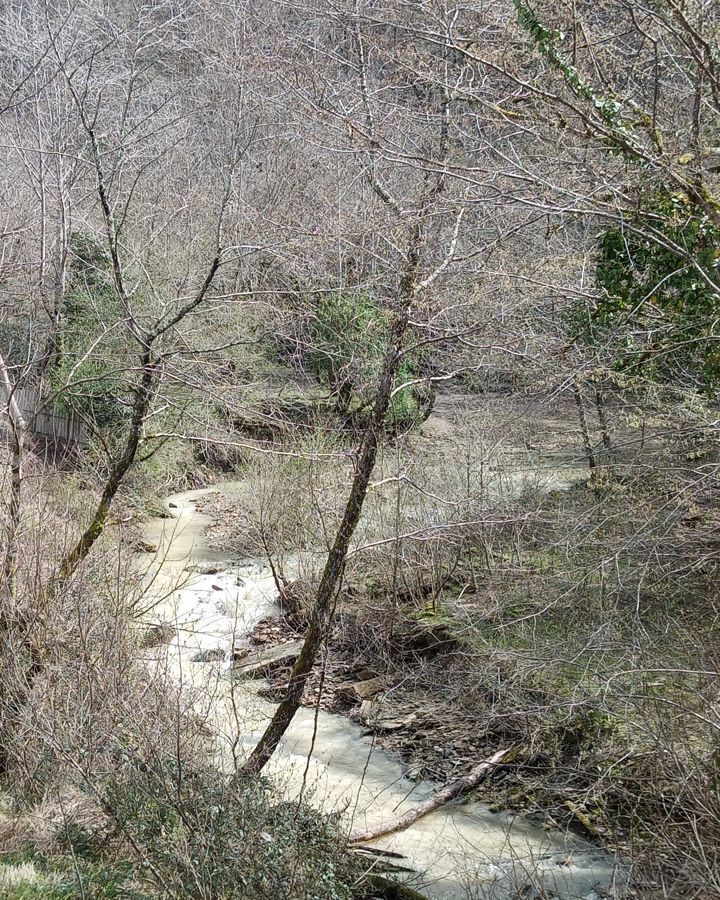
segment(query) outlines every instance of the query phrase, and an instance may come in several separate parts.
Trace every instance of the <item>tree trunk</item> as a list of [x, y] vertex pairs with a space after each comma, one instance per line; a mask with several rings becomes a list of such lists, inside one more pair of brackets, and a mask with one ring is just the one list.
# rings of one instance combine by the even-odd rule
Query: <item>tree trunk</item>
[[327, 631], [331, 611], [342, 574], [349, 545], [359, 520], [376, 460], [380, 436], [390, 402], [396, 373], [401, 356], [402, 343], [408, 323], [407, 303], [393, 326], [391, 345], [385, 357], [372, 414], [364, 433], [358, 456], [355, 474], [343, 517], [327, 559], [301, 652], [293, 669], [285, 696], [255, 748], [237, 774], [244, 776], [258, 775], [271, 757], [300, 706], [305, 685]]
[[18, 552], [18, 533], [20, 525], [22, 484], [23, 476], [22, 470], [25, 441], [28, 427], [14, 395], [15, 387], [12, 383], [5, 361], [0, 354], [0, 382], [5, 396], [11, 448], [10, 479], [10, 489], [8, 505], [8, 522], [6, 530], [5, 555], [3, 566], [3, 573], [6, 592], [11, 600], [15, 596]]
[[[292, 672], [286, 694], [249, 758], [237, 771], [235, 777], [255, 776], [262, 770], [274, 752], [300, 706], [305, 685], [319, 650], [327, 634], [351, 539], [358, 524], [377, 456], [379, 442], [389, 408], [414, 298], [442, 273], [454, 256], [461, 215], [457, 219], [456, 229], [445, 261], [424, 281], [417, 280], [424, 234], [424, 220], [430, 205], [444, 189], [445, 177], [442, 171], [430, 185], [420, 203], [417, 217], [409, 223], [406, 256], [397, 291], [397, 312], [394, 319], [371, 414], [358, 449], [356, 469], [345, 511], [326, 561], [302, 649]], [[374, 189], [389, 208], [401, 215], [400, 207], [377, 180], [372, 164], [367, 174]], [[441, 149], [446, 156], [445, 121], [443, 117]], [[374, 128], [370, 114], [369, 128]], [[364, 57], [360, 65], [364, 73]]]
[[142, 355], [142, 374], [140, 382], [135, 389], [132, 418], [124, 449], [120, 457], [112, 466], [91, 522], [60, 564], [57, 574], [51, 585], [51, 591], [69, 579], [86, 557], [101, 534], [107, 521], [114, 498], [127, 473], [135, 462], [142, 434], [143, 425], [153, 398], [157, 377], [157, 368], [153, 360], [150, 347], [146, 347]]
[[578, 414], [581, 433], [586, 456], [591, 475], [593, 478], [597, 469], [597, 461], [594, 452], [593, 443], [591, 439], [587, 419], [585, 405], [580, 386], [576, 379], [573, 383], [573, 393], [575, 398]]
[[384, 835], [397, 832], [406, 829], [416, 821], [477, 786], [494, 768], [501, 764], [504, 759], [510, 752], [510, 747], [497, 752], [471, 770], [469, 774], [454, 781], [444, 787], [403, 815], [370, 829], [351, 832], [348, 839], [349, 843], [354, 844], [376, 839]]
[[595, 392], [595, 401], [600, 427], [602, 444], [606, 459], [606, 464], [610, 464], [612, 452], [612, 443], [611, 439], [604, 393], [601, 389], [596, 387]]
[[337, 414], [342, 415], [346, 415], [349, 409], [353, 393], [353, 383], [349, 378], [342, 381], [339, 387], [337, 396], [336, 409]]

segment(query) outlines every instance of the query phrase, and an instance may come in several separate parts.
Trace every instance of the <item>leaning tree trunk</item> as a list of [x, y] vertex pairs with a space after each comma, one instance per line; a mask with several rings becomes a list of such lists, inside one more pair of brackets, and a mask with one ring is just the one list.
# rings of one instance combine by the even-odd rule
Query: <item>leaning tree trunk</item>
[[142, 375], [139, 383], [135, 389], [131, 422], [122, 453], [112, 466], [91, 522], [61, 562], [51, 588], [53, 590], [59, 585], [67, 581], [88, 555], [93, 546], [104, 530], [115, 496], [126, 475], [135, 462], [142, 435], [143, 426], [153, 397], [157, 378], [157, 367], [153, 361], [151, 349], [147, 346], [142, 355]]
[[10, 486], [8, 506], [8, 519], [5, 536], [5, 556], [3, 564], [3, 571], [5, 590], [11, 600], [15, 596], [18, 552], [18, 534], [20, 526], [23, 458], [26, 436], [28, 427], [15, 397], [15, 388], [11, 381], [7, 366], [0, 354], [0, 382], [6, 397], [7, 414], [11, 449], [10, 474]]
[[[410, 224], [404, 268], [398, 288], [398, 310], [394, 320], [369, 421], [366, 426], [358, 450], [355, 473], [346, 507], [323, 571], [300, 654], [293, 669], [285, 696], [250, 756], [236, 773], [236, 777], [257, 775], [272, 756], [300, 706], [305, 685], [321, 646], [327, 634], [349, 547], [360, 517], [377, 457], [380, 438], [391, 401], [414, 298], [440, 275], [453, 260], [462, 213], [458, 215], [454, 234], [446, 258], [430, 276], [419, 282], [417, 278], [424, 235], [424, 219], [432, 203], [444, 189], [446, 180], [442, 166], [421, 201], [417, 218]], [[402, 217], [401, 207], [378, 179], [372, 153], [367, 173], [371, 186], [386, 206]], [[374, 122], [368, 101], [364, 53], [360, 35], [356, 34], [359, 54], [361, 87], [366, 103], [368, 130], [374, 140]], [[442, 156], [447, 156], [447, 101], [442, 116], [440, 147]]]
[[408, 321], [407, 303], [394, 325], [390, 347], [385, 357], [372, 414], [364, 432], [358, 455], [355, 474], [343, 517], [330, 550], [318, 589], [309, 625], [300, 654], [293, 669], [285, 696], [249, 758], [239, 770], [239, 774], [245, 776], [258, 774], [270, 759], [300, 706], [305, 685], [327, 631], [333, 604], [341, 578], [349, 545], [359, 520], [376, 460], [380, 438], [391, 399], [394, 382], [402, 351], [402, 345]]
[[499, 751], [473, 768], [468, 774], [456, 779], [434, 793], [403, 815], [387, 821], [369, 829], [352, 831], [347, 839], [350, 844], [357, 844], [376, 839], [382, 836], [407, 829], [418, 820], [474, 788], [507, 758], [513, 748], [507, 748]]

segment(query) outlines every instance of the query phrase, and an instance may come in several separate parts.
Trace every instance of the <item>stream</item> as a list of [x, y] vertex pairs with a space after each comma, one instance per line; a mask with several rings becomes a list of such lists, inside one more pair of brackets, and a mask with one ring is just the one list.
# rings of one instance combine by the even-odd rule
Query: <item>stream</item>
[[[148, 663], [161, 668], [178, 686], [213, 734], [219, 765], [230, 772], [234, 755], [244, 757], [252, 748], [276, 707], [257, 693], [267, 682], [232, 679], [230, 661], [234, 643], [248, 634], [261, 619], [278, 613], [275, 586], [269, 569], [259, 561], [236, 558], [210, 549], [203, 534], [212, 520], [195, 509], [198, 499], [218, 488], [188, 491], [166, 499], [167, 517], [152, 519], [145, 527], [145, 539], [158, 547], [156, 554], [137, 554], [145, 575], [152, 620], [170, 624], [175, 630], [171, 642], [147, 651]], [[410, 871], [401, 876], [429, 898], [451, 900], [462, 898], [558, 898], [562, 900], [593, 900], [621, 894], [624, 877], [610, 856], [575, 837], [514, 816], [491, 812], [479, 802], [452, 803], [424, 817], [406, 830], [371, 842], [374, 847], [403, 855], [399, 863]], [[400, 815], [434, 792], [438, 785], [406, 779], [401, 761], [373, 744], [360, 725], [340, 715], [301, 708], [265, 771], [289, 799], [303, 798], [327, 814], [338, 813], [343, 827], [364, 829]]]

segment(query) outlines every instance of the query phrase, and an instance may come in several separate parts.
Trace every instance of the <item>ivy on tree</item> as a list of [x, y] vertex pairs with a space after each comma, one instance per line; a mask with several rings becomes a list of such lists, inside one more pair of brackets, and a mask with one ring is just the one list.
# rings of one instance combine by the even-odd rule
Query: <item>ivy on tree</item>
[[[576, 304], [567, 318], [571, 335], [595, 346], [604, 346], [611, 352], [616, 370], [714, 394], [720, 384], [720, 352], [718, 328], [720, 313], [720, 227], [705, 213], [698, 210], [684, 194], [658, 190], [653, 193], [637, 222], [628, 223], [630, 227], [612, 227], [600, 234], [596, 278], [599, 295], [592, 307]], [[651, 238], [642, 233], [651, 226], [655, 233]]]

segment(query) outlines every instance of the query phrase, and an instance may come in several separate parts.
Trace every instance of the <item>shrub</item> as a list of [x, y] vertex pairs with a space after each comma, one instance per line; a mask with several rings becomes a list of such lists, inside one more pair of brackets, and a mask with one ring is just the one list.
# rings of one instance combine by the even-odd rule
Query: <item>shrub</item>
[[91, 234], [81, 231], [73, 234], [70, 245], [71, 255], [67, 290], [65, 294], [58, 355], [52, 377], [53, 387], [62, 392], [63, 403], [90, 420], [101, 429], [112, 430], [121, 424], [128, 415], [127, 395], [126, 334], [118, 330], [102, 334], [103, 322], [122, 322], [124, 317], [110, 271], [110, 262], [104, 249]]
[[[351, 296], [340, 293], [323, 295], [316, 307], [310, 330], [306, 363], [321, 382], [330, 385], [337, 398], [338, 411], [344, 414], [348, 412], [353, 404], [362, 411], [372, 400], [372, 392], [379, 376], [390, 338], [391, 316], [374, 298], [367, 295]], [[428, 401], [427, 392], [413, 384], [399, 390], [392, 400], [387, 419], [389, 425], [396, 428], [412, 425], [420, 417], [422, 404]], [[421, 361], [418, 353], [406, 357], [400, 364], [396, 377], [396, 384], [401, 385], [418, 377]]]
[[232, 785], [218, 772], [167, 762], [148, 768], [125, 760], [108, 788], [106, 803], [113, 811], [119, 834], [127, 836], [143, 856], [145, 876], [169, 897], [230, 899], [241, 896], [246, 900], [275, 900], [349, 900], [362, 895], [355, 885], [362, 881], [359, 865], [342, 847], [342, 841], [326, 819], [305, 806], [279, 801], [265, 780]]
[[[650, 198], [632, 228], [612, 227], [600, 234], [596, 274], [596, 283], [601, 293], [589, 310], [583, 301], [571, 307], [567, 319], [570, 333], [593, 346], [606, 346], [612, 355], [612, 363], [617, 370], [635, 375], [641, 372], [650, 379], [714, 393], [720, 383], [720, 355], [717, 350], [716, 325], [720, 308], [718, 297], [718, 266], [720, 262], [720, 229], [705, 212], [697, 209], [685, 194], [657, 190]], [[660, 241], [645, 237], [642, 232], [649, 227], [661, 235]]]

